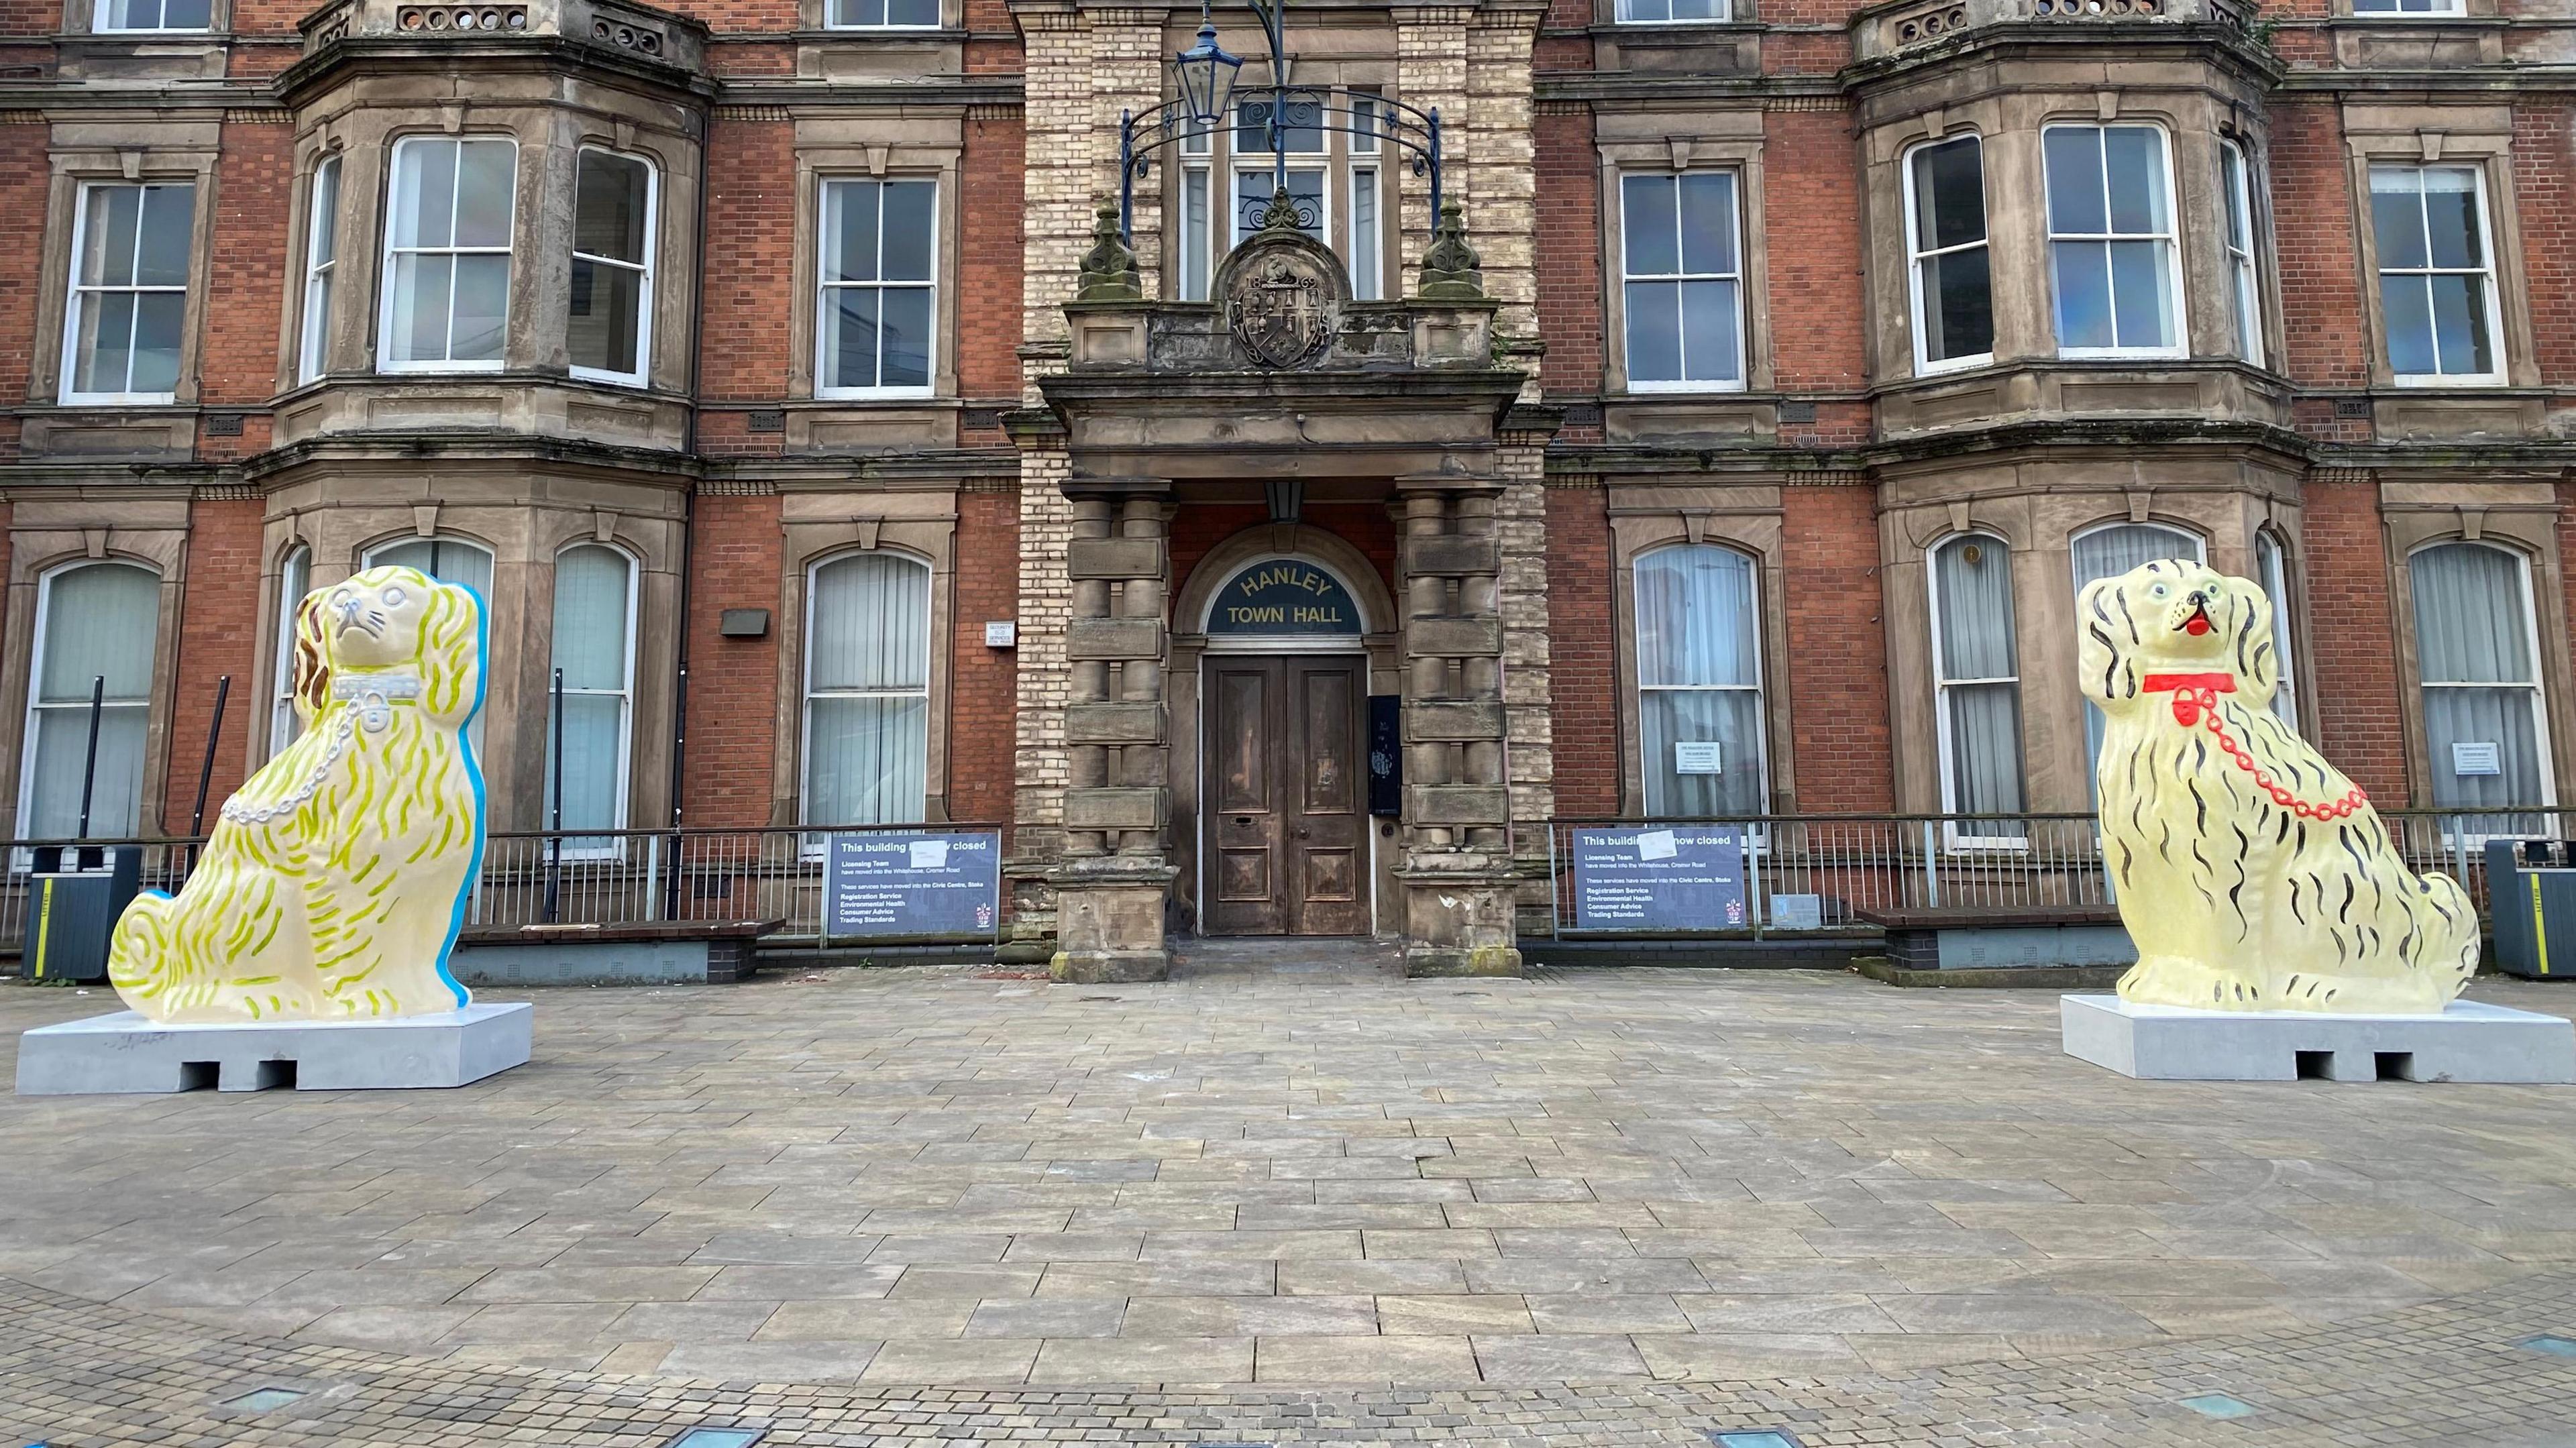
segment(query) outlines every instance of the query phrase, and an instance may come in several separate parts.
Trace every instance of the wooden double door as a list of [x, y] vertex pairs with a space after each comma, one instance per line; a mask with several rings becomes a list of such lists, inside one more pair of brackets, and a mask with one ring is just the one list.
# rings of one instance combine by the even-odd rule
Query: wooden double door
[[1204, 661], [1205, 775], [1201, 797], [1203, 828], [1201, 929], [1209, 935], [1353, 935], [1370, 933], [1370, 866], [1363, 737], [1367, 659], [1355, 654], [1317, 656], [1216, 656]]

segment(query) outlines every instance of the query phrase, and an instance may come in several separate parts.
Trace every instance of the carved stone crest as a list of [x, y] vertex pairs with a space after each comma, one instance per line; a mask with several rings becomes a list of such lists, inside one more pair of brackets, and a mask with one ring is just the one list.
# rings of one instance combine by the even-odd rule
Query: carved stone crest
[[1297, 250], [1280, 249], [1235, 271], [1227, 298], [1231, 328], [1255, 361], [1268, 367], [1285, 369], [1303, 364], [1321, 348], [1331, 332], [1327, 302], [1333, 292], [1319, 265]]

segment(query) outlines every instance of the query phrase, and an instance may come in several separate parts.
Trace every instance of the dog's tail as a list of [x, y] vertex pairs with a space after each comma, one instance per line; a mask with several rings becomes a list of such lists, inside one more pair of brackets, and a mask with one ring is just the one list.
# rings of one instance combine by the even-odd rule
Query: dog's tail
[[145, 1015], [157, 1018], [166, 1013], [158, 1001], [174, 984], [168, 972], [177, 964], [178, 953], [171, 948], [173, 898], [159, 890], [138, 893], [121, 916], [112, 935], [108, 966], [110, 981], [128, 1006]]
[[2439, 998], [2445, 1002], [2458, 996], [2478, 968], [2480, 945], [2479, 915], [2465, 890], [2455, 878], [2437, 871], [2416, 877], [2417, 893], [2409, 903], [2418, 944], [2411, 965], [2436, 977]]

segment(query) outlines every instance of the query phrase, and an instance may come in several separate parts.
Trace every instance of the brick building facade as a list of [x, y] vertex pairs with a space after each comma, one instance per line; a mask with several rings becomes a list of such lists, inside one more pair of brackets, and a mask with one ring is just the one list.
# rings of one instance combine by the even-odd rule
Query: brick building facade
[[[1527, 0], [1295, 8], [1282, 114], [1255, 58], [1222, 122], [1149, 133], [1119, 218], [1121, 114], [1165, 116], [1198, 13], [1085, 0], [726, 0], [673, 11], [619, 1], [52, 0], [0, 6], [0, 722], [0, 811], [20, 839], [70, 828], [93, 679], [104, 696], [96, 833], [185, 833], [219, 678], [230, 678], [217, 797], [293, 738], [278, 671], [291, 598], [375, 562], [408, 562], [485, 589], [496, 664], [480, 738], [498, 830], [548, 818], [553, 672], [564, 671], [564, 818], [596, 830], [953, 820], [1005, 824], [1014, 948], [1083, 975], [1152, 974], [1169, 930], [1398, 934], [1421, 970], [1507, 969], [1555, 819], [1880, 812], [2001, 818], [2089, 808], [2089, 743], [2070, 619], [2083, 580], [2177, 554], [2271, 586], [2289, 675], [2275, 706], [2386, 805], [2552, 804], [2576, 777], [2566, 565], [2576, 541], [2576, 21], [2507, 0]], [[1372, 817], [1362, 801], [1371, 698], [1401, 701], [1401, 808]], [[1404, 129], [1437, 110], [1450, 233]], [[1248, 11], [1217, 12], [1225, 49], [1263, 54]]]

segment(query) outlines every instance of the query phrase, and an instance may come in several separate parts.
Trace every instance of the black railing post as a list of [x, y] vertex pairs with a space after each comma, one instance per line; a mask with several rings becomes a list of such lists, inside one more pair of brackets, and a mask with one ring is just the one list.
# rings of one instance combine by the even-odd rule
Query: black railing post
[[218, 745], [229, 688], [229, 675], [220, 676], [192, 813], [190, 832], [192, 840], [203, 835], [203, 818], [211, 782], [211, 774]]
[[552, 801], [549, 838], [549, 857], [545, 890], [543, 919], [548, 924], [558, 920], [563, 820], [563, 719], [564, 672], [558, 666], [552, 673], [551, 785]]
[[86, 840], [90, 834], [95, 771], [103, 708], [104, 675], [96, 675], [94, 679], [90, 705], [81, 799], [76, 838]]

